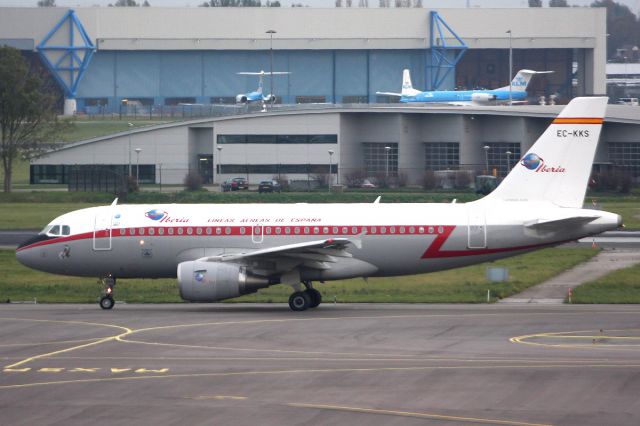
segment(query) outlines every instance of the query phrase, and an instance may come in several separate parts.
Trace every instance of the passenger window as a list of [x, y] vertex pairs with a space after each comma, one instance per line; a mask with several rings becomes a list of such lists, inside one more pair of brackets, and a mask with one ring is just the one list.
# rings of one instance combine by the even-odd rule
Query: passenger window
[[63, 225], [62, 228], [62, 235], [66, 235], [64, 236], [70, 235], [70, 226], [66, 225]]

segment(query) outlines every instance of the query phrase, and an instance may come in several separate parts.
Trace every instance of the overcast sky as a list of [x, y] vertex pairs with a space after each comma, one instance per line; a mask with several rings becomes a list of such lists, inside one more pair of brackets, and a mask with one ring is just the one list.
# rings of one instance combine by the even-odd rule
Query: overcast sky
[[[429, 9], [438, 8], [447, 8], [466, 7], [468, 3], [472, 7], [528, 7], [528, 0], [423, 0], [424, 7]], [[60, 6], [84, 7], [99, 6], [106, 6], [110, 3], [114, 3], [117, 0], [56, 0], [56, 4]], [[152, 6], [159, 7], [195, 7], [202, 3], [203, 0], [148, 0]], [[279, 0], [282, 4], [289, 5], [293, 2], [300, 3], [313, 7], [334, 7], [335, 0]], [[0, 0], [0, 6], [36, 6], [37, 0]], [[625, 4], [637, 15], [640, 9], [640, 0], [618, 0], [619, 3]], [[585, 6], [591, 4], [593, 0], [568, 0], [569, 5], [578, 5]], [[372, 7], [377, 6], [379, 0], [369, 0], [369, 3]], [[543, 4], [547, 5], [549, 0], [543, 0]], [[354, 4], [358, 5], [358, 0], [353, 0]], [[145, 1], [143, 0], [136, 0], [139, 2]]]

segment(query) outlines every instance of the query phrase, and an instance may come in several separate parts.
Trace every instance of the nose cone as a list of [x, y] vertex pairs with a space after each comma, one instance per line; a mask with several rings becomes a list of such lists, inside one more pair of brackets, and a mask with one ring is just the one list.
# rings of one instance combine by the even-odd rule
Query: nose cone
[[37, 269], [35, 264], [36, 256], [34, 248], [38, 246], [38, 243], [48, 240], [52, 238], [43, 234], [38, 234], [28, 239], [18, 246], [16, 250], [16, 259], [22, 264], [28, 267]]

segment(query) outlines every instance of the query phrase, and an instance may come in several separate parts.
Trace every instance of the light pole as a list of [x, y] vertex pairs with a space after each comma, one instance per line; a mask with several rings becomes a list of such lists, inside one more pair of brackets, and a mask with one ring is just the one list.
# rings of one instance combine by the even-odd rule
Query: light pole
[[[218, 154], [217, 158], [218, 166], [216, 177], [221, 176], [221, 154], [223, 147], [218, 145], [216, 148], [217, 148]], [[220, 183], [222, 183], [221, 181]]]
[[141, 148], [135, 148], [136, 156], [136, 185], [140, 186], [139, 185], [139, 155], [142, 150]]
[[508, 33], [509, 37], [509, 72], [508, 76], [509, 88], [509, 104], [511, 107], [512, 103], [512, 83], [511, 85], [512, 79], [513, 60], [512, 51], [512, 32], [509, 28], [509, 30], [505, 32]]
[[134, 126], [133, 124], [129, 122], [128, 125], [128, 173], [128, 177], [131, 177], [132, 168], [131, 153], [131, 135], [132, 127]]
[[510, 151], [506, 151], [507, 161], [507, 174], [510, 173], [510, 158], [512, 154], [512, 152]]
[[386, 179], [386, 185], [390, 184], [389, 183], [389, 156], [391, 148], [390, 146], [386, 146], [384, 147], [386, 154], [386, 175], [385, 173]]
[[329, 171], [328, 182], [329, 192], [331, 192], [332, 176], [332, 157], [334, 153], [334, 150], [329, 149], [328, 152], [330, 161], [329, 166]]
[[485, 175], [488, 175], [489, 173], [489, 167], [488, 152], [490, 149], [491, 148], [487, 145], [483, 146], [483, 148], [485, 152], [485, 161], [486, 171]]
[[272, 98], [271, 100], [272, 108], [275, 101], [273, 86], [273, 43], [272, 45], [273, 40], [273, 36], [276, 32], [277, 31], [271, 29], [266, 31], [267, 35], [268, 33], [270, 37], [270, 95]]

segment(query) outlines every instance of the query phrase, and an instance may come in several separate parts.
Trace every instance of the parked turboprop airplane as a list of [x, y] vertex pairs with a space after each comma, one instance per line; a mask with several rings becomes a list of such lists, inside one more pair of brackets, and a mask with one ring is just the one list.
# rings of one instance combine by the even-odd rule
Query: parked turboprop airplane
[[[395, 96], [400, 97], [400, 102], [407, 103], [411, 102], [434, 103], [446, 103], [458, 105], [499, 103], [509, 102], [510, 94], [509, 86], [507, 86], [492, 90], [428, 91], [421, 91], [414, 89], [411, 82], [410, 71], [406, 68], [403, 72], [403, 80], [401, 93], [386, 92], [375, 92], [379, 95]], [[542, 74], [551, 73], [554, 71], [534, 71], [525, 69], [518, 72], [511, 83], [511, 101], [520, 103], [526, 101], [527, 95], [526, 90], [531, 78], [535, 74]]]
[[381, 204], [376, 201], [372, 204], [140, 205], [111, 205], [74, 211], [56, 218], [38, 235], [17, 248], [17, 260], [32, 268], [59, 274], [104, 278], [107, 290], [100, 303], [105, 310], [113, 306], [112, 290], [118, 278], [142, 278], [177, 277], [181, 296], [188, 301], [208, 302], [241, 296], [278, 283], [293, 285], [295, 291], [289, 299], [291, 309], [299, 311], [318, 306], [322, 296], [310, 283], [357, 277], [391, 276], [423, 273], [464, 266], [511, 256], [614, 229], [621, 225], [621, 217], [616, 214], [582, 208], [608, 98], [575, 98], [560, 114], [498, 187], [483, 199], [464, 204]]
[[275, 94], [269, 94], [265, 96], [263, 93], [263, 77], [266, 75], [274, 76], [272, 75], [286, 75], [291, 73], [289, 72], [266, 72], [261, 70], [260, 72], [238, 72], [237, 75], [255, 75], [259, 76], [259, 82], [257, 90], [252, 92], [241, 94], [236, 95], [236, 102], [241, 104], [259, 101], [265, 103], [275, 103], [276, 99]]

